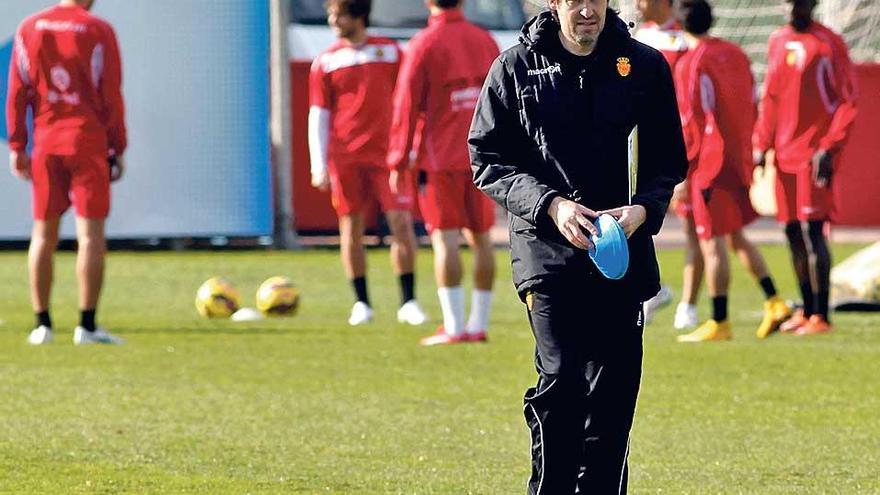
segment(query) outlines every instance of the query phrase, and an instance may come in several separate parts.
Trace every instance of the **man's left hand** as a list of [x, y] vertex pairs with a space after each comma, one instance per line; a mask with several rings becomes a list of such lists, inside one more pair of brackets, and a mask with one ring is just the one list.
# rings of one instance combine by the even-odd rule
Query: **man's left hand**
[[627, 239], [646, 221], [647, 213], [645, 209], [642, 205], [631, 205], [598, 212], [600, 214], [608, 214], [615, 218], [624, 231]]
[[31, 179], [31, 160], [26, 151], [10, 151], [10, 168], [13, 175], [23, 180], [28, 181]]
[[831, 179], [833, 159], [833, 153], [829, 150], [818, 150], [812, 159], [813, 173], [814, 182], [819, 188], [824, 188], [828, 186]]

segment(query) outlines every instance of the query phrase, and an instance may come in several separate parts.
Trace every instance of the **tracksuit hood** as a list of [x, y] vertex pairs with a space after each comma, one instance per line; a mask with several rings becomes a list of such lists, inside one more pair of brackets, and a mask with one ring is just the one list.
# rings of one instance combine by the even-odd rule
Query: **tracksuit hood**
[[[560, 25], [551, 12], [546, 9], [525, 23], [521, 30], [519, 41], [530, 50], [544, 52], [551, 46], [555, 46], [555, 39], [560, 29]], [[614, 9], [607, 8], [605, 26], [600, 34], [597, 46], [597, 52], [610, 42], [617, 45], [621, 40], [630, 38], [629, 24], [621, 19]]]

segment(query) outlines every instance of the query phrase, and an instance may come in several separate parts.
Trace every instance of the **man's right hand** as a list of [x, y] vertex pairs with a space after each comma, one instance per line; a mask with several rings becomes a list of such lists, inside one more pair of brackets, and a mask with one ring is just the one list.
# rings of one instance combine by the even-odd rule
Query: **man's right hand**
[[111, 182], [115, 182], [121, 179], [125, 173], [126, 169], [126, 164], [123, 154], [115, 156], [114, 164], [111, 169], [111, 173], [110, 178]]
[[585, 233], [585, 229], [591, 235], [598, 235], [598, 230], [591, 221], [599, 215], [594, 211], [573, 201], [557, 196], [551, 202], [548, 209], [548, 214], [564, 237], [574, 246], [581, 249], [588, 250], [592, 248], [593, 244]]
[[322, 191], [326, 191], [329, 187], [329, 177], [326, 171], [321, 172], [313, 172], [311, 178], [312, 186]]
[[29, 155], [26, 152], [10, 151], [10, 168], [13, 175], [23, 180], [28, 181], [31, 179], [31, 160]]

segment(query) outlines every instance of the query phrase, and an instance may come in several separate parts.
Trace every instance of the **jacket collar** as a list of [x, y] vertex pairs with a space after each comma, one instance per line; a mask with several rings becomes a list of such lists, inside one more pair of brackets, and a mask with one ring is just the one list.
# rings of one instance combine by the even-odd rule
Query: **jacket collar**
[[[531, 19], [523, 26], [519, 40], [525, 46], [531, 50], [547, 55], [551, 54], [552, 46], [556, 45], [554, 38], [559, 36], [560, 25], [554, 18], [550, 11], [544, 11]], [[617, 47], [630, 38], [629, 25], [619, 17], [617, 13], [609, 8], [606, 15], [606, 22], [603, 30], [600, 34], [594, 54], [599, 55]]]
[[440, 13], [429, 16], [428, 26], [433, 26], [438, 24], [462, 21], [465, 17], [461, 9], [462, 8], [452, 8], [448, 9], [443, 9]]

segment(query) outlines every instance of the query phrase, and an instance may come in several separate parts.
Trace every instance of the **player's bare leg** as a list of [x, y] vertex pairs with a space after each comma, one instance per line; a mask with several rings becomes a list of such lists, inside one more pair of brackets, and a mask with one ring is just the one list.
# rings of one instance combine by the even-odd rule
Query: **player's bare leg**
[[397, 315], [399, 322], [408, 323], [412, 325], [419, 325], [424, 323], [427, 318], [415, 298], [414, 278], [415, 262], [417, 247], [411, 212], [404, 210], [391, 210], [385, 213], [392, 234], [391, 255], [391, 263], [400, 280], [401, 292], [401, 305]]
[[456, 229], [448, 230], [435, 230], [430, 234], [434, 256], [434, 271], [438, 287], [444, 288], [455, 287], [460, 287], [462, 280], [462, 267], [460, 251], [460, 232]]
[[123, 341], [96, 325], [95, 315], [103, 285], [106, 253], [105, 220], [76, 217], [76, 231], [78, 247], [76, 266], [79, 289], [80, 324], [75, 328], [73, 342], [78, 345], [89, 344], [119, 344]]
[[345, 272], [353, 287], [356, 298], [349, 320], [349, 325], [358, 325], [367, 323], [372, 320], [372, 311], [367, 290], [366, 275], [366, 256], [363, 244], [364, 222], [362, 213], [351, 213], [351, 214], [339, 216], [340, 244], [341, 258]]
[[60, 218], [45, 220], [35, 220], [32, 230], [32, 234], [28, 253], [29, 265], [29, 274], [31, 289], [31, 300], [33, 309], [35, 313], [49, 310], [50, 302], [50, 297], [53, 279], [54, 254], [58, 243], [58, 234]]
[[677, 337], [679, 342], [698, 342], [720, 340], [726, 340], [732, 338], [731, 325], [728, 318], [728, 291], [730, 283], [730, 268], [727, 250], [724, 238], [720, 235], [700, 242], [701, 251], [704, 259], [707, 288], [712, 301], [712, 317], [691, 333]]
[[434, 269], [438, 295], [443, 316], [443, 325], [436, 334], [424, 338], [419, 342], [423, 345], [433, 345], [466, 342], [464, 311], [464, 294], [461, 286], [462, 278], [462, 268], [460, 250], [460, 234], [458, 229], [450, 229], [444, 230], [436, 229], [431, 234], [432, 245], [434, 256]]
[[757, 338], [765, 338], [777, 330], [781, 324], [791, 316], [791, 310], [785, 302], [778, 296], [775, 286], [764, 259], [757, 247], [745, 237], [744, 232], [741, 230], [728, 235], [728, 242], [741, 262], [753, 276], [759, 284], [764, 292], [765, 298], [763, 319], [756, 332]]
[[477, 233], [464, 229], [463, 233], [473, 252], [474, 262], [474, 286], [473, 290], [470, 316], [466, 325], [466, 331], [471, 341], [483, 341], [487, 339], [488, 326], [492, 300], [495, 275], [495, 256], [489, 232]]
[[759, 250], [745, 236], [742, 230], [728, 234], [728, 241], [730, 246], [742, 264], [753, 276], [756, 280], [760, 280], [770, 275], [764, 259]]
[[353, 213], [348, 215], [344, 215], [339, 218], [340, 240], [340, 247], [342, 263], [347, 277], [352, 280], [358, 277], [363, 277], [366, 272], [366, 258], [363, 243], [364, 224], [363, 215], [359, 213]]
[[78, 247], [76, 267], [79, 286], [79, 304], [81, 310], [94, 310], [97, 306], [103, 285], [106, 249], [106, 242], [104, 226], [104, 219], [89, 219], [77, 217], [76, 226]]
[[32, 306], [37, 320], [35, 328], [28, 337], [28, 342], [34, 345], [46, 344], [52, 341], [52, 324], [49, 312], [51, 291], [53, 279], [54, 255], [58, 241], [59, 218], [44, 220], [35, 220], [33, 227], [28, 254], [28, 264]]
[[699, 294], [704, 272], [704, 261], [699, 240], [697, 235], [695, 221], [691, 215], [682, 220], [682, 226], [686, 241], [684, 252], [685, 259], [683, 270], [683, 278], [681, 299], [676, 309], [674, 320], [674, 328], [681, 330], [695, 327], [698, 323], [696, 303]]
[[413, 273], [416, 253], [416, 242], [411, 213], [404, 210], [391, 210], [386, 213], [386, 218], [392, 235], [391, 252], [391, 261], [395, 272], [399, 275], [405, 273]]
[[693, 217], [688, 217], [683, 223], [686, 239], [685, 260], [681, 301], [687, 304], [695, 305], [698, 297], [704, 273], [704, 260], [696, 230], [696, 226]]

